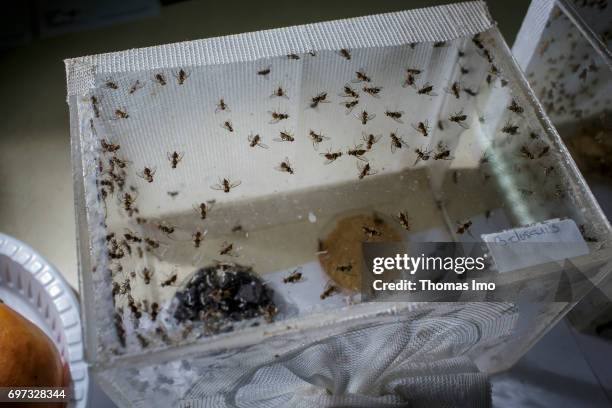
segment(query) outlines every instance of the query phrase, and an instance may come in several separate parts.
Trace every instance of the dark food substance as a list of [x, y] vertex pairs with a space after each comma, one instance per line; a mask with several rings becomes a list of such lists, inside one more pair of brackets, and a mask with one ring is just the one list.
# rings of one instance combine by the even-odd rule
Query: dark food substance
[[272, 299], [273, 293], [257, 275], [253, 273], [252, 268], [231, 263], [205, 267], [197, 271], [183, 289], [177, 291], [175, 298], [177, 305], [174, 316], [179, 321], [203, 321], [211, 333], [220, 332], [224, 322], [237, 321], [263, 316], [269, 323], [277, 313], [277, 309]]

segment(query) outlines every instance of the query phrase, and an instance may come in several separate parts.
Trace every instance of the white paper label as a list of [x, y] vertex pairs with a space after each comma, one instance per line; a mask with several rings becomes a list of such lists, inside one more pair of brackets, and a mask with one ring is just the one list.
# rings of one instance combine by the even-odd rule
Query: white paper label
[[570, 219], [561, 220], [554, 219], [526, 227], [518, 228], [490, 234], [484, 234], [480, 237], [486, 242], [489, 252], [495, 263], [500, 273], [507, 272], [554, 261], [560, 261], [589, 253], [588, 247], [574, 221]]

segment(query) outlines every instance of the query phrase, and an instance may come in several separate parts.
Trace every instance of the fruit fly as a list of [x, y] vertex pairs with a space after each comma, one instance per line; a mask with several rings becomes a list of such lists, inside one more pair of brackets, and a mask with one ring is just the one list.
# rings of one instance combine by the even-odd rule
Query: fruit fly
[[440, 42], [435, 42], [433, 45], [434, 48], [438, 48], [443, 47], [447, 44], [446, 43], [445, 41], [438, 41]]
[[352, 271], [353, 267], [352, 263], [350, 262], [346, 264], [337, 265], [335, 269], [340, 272], [346, 273], [350, 273]]
[[360, 113], [354, 116], [363, 124], [361, 125], [366, 125], [368, 121], [369, 121], [375, 118], [377, 116], [374, 114], [368, 114], [368, 112], [364, 110]]
[[181, 68], [177, 73], [174, 73], [175, 78], [176, 78], [179, 85], [183, 85], [188, 77], [189, 77], [189, 74]]
[[232, 243], [224, 242], [223, 242], [219, 251], [219, 255], [224, 255], [233, 256], [233, 252], [234, 248]]
[[410, 221], [407, 213], [405, 212], [399, 212], [397, 216], [397, 219], [401, 226], [405, 229], [409, 231], [411, 228]]
[[519, 115], [523, 113], [524, 111], [523, 107], [522, 107], [513, 99], [511, 102], [511, 103], [507, 108], [511, 111]]
[[272, 118], [269, 123], [272, 124], [278, 123], [279, 121], [288, 119], [289, 118], [289, 114], [275, 111], [269, 111], [270, 114]]
[[116, 82], [111, 79], [107, 79], [104, 84], [105, 87], [109, 89], [117, 90], [118, 88], [118, 86]]
[[198, 230], [199, 231], [194, 232], [192, 236], [192, 241], [194, 245], [195, 248], [200, 248], [200, 246], [202, 242], [204, 239], [205, 234]]
[[224, 111], [229, 110], [229, 106], [226, 103], [222, 97], [216, 105], [216, 109], [215, 112]]
[[421, 95], [436, 96], [437, 96], [437, 94], [433, 92], [434, 86], [427, 82], [422, 87], [417, 90], [417, 94]]
[[476, 96], [478, 93], [470, 88], [465, 87], [465, 88], [461, 89], [470, 96]]
[[358, 177], [360, 180], [367, 176], [373, 175], [377, 173], [376, 172], [372, 170], [372, 169], [369, 163], [361, 164], [363, 163], [357, 163], [357, 168], [358, 166], [359, 173]]
[[297, 268], [299, 269], [296, 269], [287, 276], [288, 277], [283, 278], [283, 282], [286, 283], [295, 283], [301, 281], [303, 275], [301, 271], [301, 268]]
[[467, 220], [467, 221], [463, 223], [459, 223], [457, 228], [456, 233], [460, 234], [464, 234], [465, 232], [469, 232], [469, 230], [472, 224], [472, 222], [471, 220]]
[[133, 205], [135, 201], [135, 197], [133, 197], [130, 193], [126, 192], [122, 195], [121, 199], [123, 206], [124, 209], [129, 212], [133, 211]]
[[342, 151], [332, 152], [330, 148], [327, 153], [321, 153], [321, 156], [325, 157], [328, 160], [324, 163], [326, 164], [329, 164], [333, 162], [343, 155]]
[[429, 135], [429, 125], [427, 120], [423, 121], [425, 122], [419, 122], [411, 126], [419, 133], [426, 137]]
[[241, 180], [232, 181], [226, 178], [223, 178], [219, 183], [212, 186], [210, 187], [215, 190], [220, 190], [226, 193], [229, 193], [231, 189], [237, 187], [241, 184]]
[[288, 54], [287, 57], [288, 59], [295, 60], [299, 60], [300, 58], [300, 56], [296, 54], [295, 54], [291, 53], [293, 54]]
[[311, 100], [310, 107], [314, 109], [315, 108], [317, 108], [320, 103], [325, 103], [330, 102], [326, 100], [327, 96], [327, 92], [322, 92], [317, 95], [311, 98]]
[[168, 278], [161, 282], [161, 287], [172, 286], [176, 283], [178, 276], [176, 272], [173, 272]]
[[280, 132], [279, 133], [280, 138], [276, 138], [273, 140], [280, 142], [293, 142], [296, 140], [295, 139], [292, 134], [287, 131], [282, 131]]
[[360, 144], [351, 149], [348, 149], [347, 154], [356, 158], [363, 161], [367, 161], [366, 160], [363, 156], [368, 150], [367, 150], [363, 148], [363, 144]]
[[101, 140], [101, 144], [102, 150], [106, 153], [113, 153], [119, 150], [120, 149], [120, 145], [111, 143], [106, 140], [107, 139], [103, 139]]
[[365, 225], [363, 225], [362, 228], [363, 233], [367, 236], [366, 237], [370, 238], [382, 236], [382, 233], [378, 230], [374, 228], [369, 227]]
[[177, 166], [179, 162], [183, 159], [184, 153], [179, 153], [175, 151], [171, 153], [167, 153], [167, 157], [171, 164], [172, 169], [176, 169]]
[[385, 115], [399, 123], [403, 123], [403, 121], [401, 119], [401, 118], [404, 113], [404, 111], [392, 111], [386, 110], [385, 113]]
[[255, 135], [252, 134], [248, 136], [248, 139], [250, 147], [256, 147], [256, 146], [267, 149], [268, 147], [267, 145], [262, 143], [262, 140], [260, 135], [259, 134], [255, 134]]
[[157, 83], [162, 86], [165, 86], [167, 83], [165, 76], [161, 73], [156, 73], [158, 74], [155, 74], [154, 78]]
[[459, 82], [455, 81], [451, 86], [451, 87], [446, 89], [447, 92], [453, 95], [456, 99], [460, 99], [461, 94], [461, 84], [460, 86]]
[[501, 131], [510, 135], [516, 135], [518, 132], [519, 134], [519, 126], [517, 125], [512, 124], [511, 122], [507, 121], [505, 125], [502, 127]]
[[378, 86], [371, 87], [367, 86], [364, 86], [362, 89], [364, 92], [370, 95], [375, 97], [379, 97], [380, 92], [382, 91], [382, 87]]
[[165, 223], [159, 223], [157, 226], [158, 229], [167, 236], [169, 236], [175, 232], [175, 227], [167, 224]]
[[374, 134], [366, 134], [364, 133], [362, 137], [363, 140], [366, 144], [366, 148], [367, 150], [371, 150], [374, 144], [378, 142], [382, 136], [383, 135], [379, 135], [375, 136]]
[[258, 71], [257, 70], [257, 75], [263, 76], [266, 77], [270, 74], [271, 70], [269, 67]]
[[396, 132], [392, 132], [390, 133], [391, 145], [391, 152], [394, 153], [398, 149], [402, 148], [405, 144], [405, 143], [401, 137], [396, 134]]
[[198, 214], [201, 220], [207, 219], [208, 213], [212, 208], [214, 201], [209, 201], [207, 202], [202, 202], [198, 204], [193, 206], [194, 209]]
[[431, 155], [431, 151], [420, 149], [422, 148], [418, 148], [413, 151], [415, 152], [417, 156], [416, 160], [414, 164], [415, 165], [420, 161], [426, 161], [430, 159]]
[[371, 78], [362, 70], [360, 70], [355, 72], [356, 77], [357, 78], [352, 81], [354, 82], [371, 82]]
[[146, 285], [150, 284], [153, 273], [152, 271], [145, 267], [145, 268], [142, 269], [140, 275]]
[[133, 94], [134, 93], [138, 90], [144, 87], [144, 84], [139, 81], [140, 80], [136, 80], [130, 88], [129, 90], [129, 94]]
[[320, 299], [323, 300], [331, 296], [338, 291], [338, 290], [337, 286], [333, 285], [332, 283], [328, 282], [324, 290], [320, 295]]
[[230, 120], [228, 120], [224, 122], [222, 126], [223, 128], [230, 132], [234, 132], [234, 128]]
[[290, 163], [288, 158], [284, 158], [286, 159], [280, 163], [276, 168], [276, 170], [283, 172], [286, 172], [293, 175], [294, 174], [294, 170], [291, 164]]
[[115, 113], [115, 117], [118, 119], [125, 119], [129, 118], [129, 115], [125, 109], [116, 109], [114, 113]]
[[437, 146], [437, 151], [434, 155], [433, 158], [435, 160], [449, 160], [453, 159], [450, 156], [450, 151], [446, 145], [441, 142], [439, 142]]
[[470, 127], [464, 122], [468, 119], [467, 115], [463, 114], [463, 111], [460, 111], [449, 116], [449, 121], [453, 122], [459, 125], [465, 129], [467, 129]]
[[351, 112], [354, 107], [359, 103], [359, 99], [355, 99], [355, 100], [345, 102], [341, 102], [341, 103], [347, 110], [346, 112], [347, 114]]
[[288, 99], [290, 99], [289, 98], [285, 90], [280, 86], [276, 88], [272, 94], [271, 97], [282, 97]]
[[160, 248], [158, 247], [160, 246], [159, 242], [147, 237], [145, 237], [144, 240], [148, 247], [154, 249]]
[[154, 180], [153, 176], [155, 175], [156, 170], [148, 167], [144, 167], [143, 171], [138, 173], [138, 176], [146, 180], [147, 182], [152, 183]]
[[153, 302], [151, 305], [150, 315], [152, 320], [155, 321], [159, 312], [159, 305], [157, 302]]
[[[98, 118], [100, 117], [100, 113], [98, 104], [99, 102], [96, 96], [92, 95], [90, 98], [91, 105], [94, 112], [95, 117]], [[92, 128], [93, 126], [93, 122], [91, 122], [92, 124]]]
[[406, 69], [406, 79], [405, 79], [403, 84], [401, 85], [404, 87], [416, 87], [416, 77], [421, 74], [422, 71], [419, 69], [410, 68]]
[[345, 97], [355, 98], [359, 98], [359, 93], [352, 88], [352, 87], [347, 84], [345, 84], [343, 89], [345, 93], [341, 94], [340, 95], [340, 96]]
[[329, 137], [327, 137], [323, 135], [312, 130], [310, 130], [309, 134], [309, 138], [311, 139], [313, 146], [314, 149], [317, 150], [320, 143], [321, 143], [325, 140], [329, 140]]
[[139, 237], [131, 231], [129, 230], [127, 230], [127, 232], [123, 234], [123, 235], [125, 239], [126, 240], [133, 243], [140, 243], [142, 242], [142, 238]]
[[338, 51], [339, 55], [346, 59], [347, 60], [351, 60], [351, 54], [349, 50], [343, 48]]

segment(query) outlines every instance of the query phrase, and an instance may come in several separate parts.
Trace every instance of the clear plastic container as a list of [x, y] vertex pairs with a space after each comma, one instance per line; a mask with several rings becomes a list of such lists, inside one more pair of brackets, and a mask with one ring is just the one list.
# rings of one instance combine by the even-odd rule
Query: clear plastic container
[[[573, 162], [527, 84], [482, 2], [473, 2], [67, 60], [81, 280], [87, 352], [95, 376], [120, 406], [138, 406], [146, 397], [148, 405], [263, 406], [272, 399], [280, 406], [296, 406], [296, 398], [321, 407], [342, 395], [350, 406], [374, 406], [384, 398], [392, 378], [415, 378], [421, 391], [440, 384], [432, 373], [459, 373], [475, 390], [485, 391], [482, 374], [508, 368], [582, 296], [581, 285], [571, 285], [573, 302], [556, 302], [546, 268], [532, 267], [498, 277], [526, 290], [524, 297], [512, 303], [459, 303], [361, 302], [359, 294], [332, 282], [319, 261], [330, 225], [357, 215], [390, 224], [401, 240], [478, 241], [481, 235], [559, 218], [571, 219], [598, 242], [610, 239], [611, 230]], [[609, 249], [590, 241], [590, 254], [571, 259], [595, 285], [611, 271]], [[196, 275], [205, 288], [206, 307], [183, 322], [176, 306]], [[223, 303], [231, 292], [240, 305]], [[460, 233], [469, 220], [469, 233]]]
[[[513, 48], [514, 53], [536, 95], [556, 128], [609, 220], [612, 216], [612, 56], [610, 49], [612, 38], [612, 6], [607, 2], [593, 1], [548, 1], [533, 1]], [[612, 281], [608, 279], [592, 292], [570, 315], [570, 319], [576, 327], [594, 329], [610, 321], [612, 314]]]

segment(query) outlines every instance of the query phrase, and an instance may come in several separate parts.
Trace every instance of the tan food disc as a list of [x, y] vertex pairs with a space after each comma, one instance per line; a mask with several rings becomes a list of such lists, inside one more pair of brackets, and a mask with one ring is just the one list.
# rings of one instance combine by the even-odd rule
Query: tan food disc
[[361, 276], [363, 259], [362, 248], [362, 242], [396, 242], [401, 240], [401, 236], [396, 229], [385, 221], [374, 215], [356, 215], [340, 219], [333, 230], [322, 241], [322, 252], [319, 256], [319, 260], [323, 268], [333, 281], [342, 288], [357, 291], [361, 289]]

